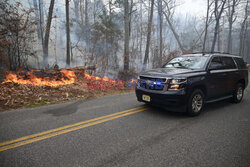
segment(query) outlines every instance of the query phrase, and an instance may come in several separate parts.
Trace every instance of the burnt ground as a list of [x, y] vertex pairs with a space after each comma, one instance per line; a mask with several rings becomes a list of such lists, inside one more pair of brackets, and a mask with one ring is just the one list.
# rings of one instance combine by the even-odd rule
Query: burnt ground
[[[10, 82], [0, 84], [0, 111], [28, 107], [35, 107], [43, 105], [47, 105], [66, 102], [78, 100], [85, 100], [108, 95], [124, 93], [125, 92], [129, 92], [132, 90], [128, 90], [123, 87], [119, 87], [119, 89], [114, 88], [104, 89], [100, 88], [96, 89], [89, 89], [87, 86], [87, 82], [89, 82], [84, 76], [82, 71], [75, 73], [77, 77], [76, 78], [75, 83], [68, 85], [62, 85], [57, 87], [43, 86], [37, 86], [25, 84], [18, 84]], [[99, 83], [95, 83], [96, 85]]]

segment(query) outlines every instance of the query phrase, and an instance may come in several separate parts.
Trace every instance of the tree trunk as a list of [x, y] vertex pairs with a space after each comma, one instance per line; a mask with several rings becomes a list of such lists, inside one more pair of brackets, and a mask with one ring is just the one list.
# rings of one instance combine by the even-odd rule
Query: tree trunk
[[88, 51], [90, 44], [90, 34], [89, 31], [90, 33], [89, 29], [89, 25], [88, 10], [88, 0], [85, 0], [85, 35], [86, 39], [87, 49]]
[[65, 5], [66, 9], [66, 66], [70, 66], [70, 34], [69, 19], [69, 0], [66, 0], [66, 7]]
[[232, 51], [232, 23], [233, 22], [229, 21], [229, 27], [228, 38], [227, 51], [229, 53], [233, 52]]
[[48, 65], [48, 46], [49, 40], [50, 30], [52, 18], [53, 11], [54, 5], [55, 0], [52, 0], [50, 1], [49, 12], [47, 21], [46, 28], [44, 41], [43, 50], [43, 65], [44, 67]]
[[[214, 52], [215, 48], [215, 46], [217, 38], [219, 27], [220, 19], [223, 12], [226, 1], [227, 0], [222, 0], [220, 5], [218, 5], [218, 1], [220, 0], [216, 0], [214, 1], [215, 5], [214, 12], [216, 22], [214, 30], [213, 43], [212, 42], [211, 52]], [[219, 9], [220, 7], [220, 11]]]
[[125, 32], [124, 50], [124, 71], [128, 71], [129, 69], [129, 19], [130, 21], [129, 16], [129, 4], [128, 0], [124, 0], [124, 17], [125, 15], [124, 19], [125, 18], [124, 22], [125, 22], [124, 26]]
[[143, 18], [142, 9], [142, 5], [143, 1], [142, 3], [143, 0], [140, 0], [140, 49], [141, 63], [143, 61], [142, 58], [142, 48], [143, 34], [143, 27], [142, 22]]
[[185, 51], [180, 41], [179, 37], [174, 28], [167, 14], [165, 13], [167, 12], [163, 12], [163, 14], [164, 14], [169, 25], [171, 30], [172, 31], [177, 42], [182, 52], [186, 52]]
[[248, 28], [249, 24], [246, 24], [245, 33], [244, 46], [245, 44], [243, 52], [243, 56], [242, 56], [246, 62], [248, 60], [249, 52], [249, 47], [250, 49], [249, 45], [250, 41], [249, 43], [250, 39], [249, 38], [249, 33]]
[[74, 9], [76, 21], [77, 23], [79, 20], [79, 2], [81, 1], [77, 0], [74, 0]]
[[39, 11], [37, 3], [37, 0], [33, 0], [33, 4], [35, 12], [36, 20], [37, 28], [38, 40], [41, 41], [43, 37], [41, 36], [40, 21]]
[[158, 62], [158, 66], [161, 66], [162, 64], [162, 58], [163, 46], [162, 31], [163, 22], [162, 15], [162, 0], [158, 0], [158, 8], [159, 24], [159, 39], [160, 37], [159, 44], [159, 53]]
[[81, 25], [83, 28], [84, 20], [84, 0], [80, 0], [80, 17]]
[[232, 7], [230, 6], [231, 4], [230, 5], [230, 0], [228, 0], [228, 5], [229, 5], [228, 9], [229, 15], [228, 21], [229, 27], [228, 36], [227, 51], [229, 53], [233, 52], [232, 51], [232, 28], [234, 21], [235, 21], [233, 17], [234, 17], [235, 11], [236, 1], [238, 0], [233, 0], [232, 5]]
[[85, 25], [88, 26], [88, 2], [89, 1], [85, 0]]
[[147, 34], [147, 38], [146, 47], [144, 60], [143, 65], [143, 69], [146, 69], [146, 65], [148, 61], [149, 57], [149, 48], [151, 36], [151, 28], [152, 24], [153, 12], [154, 4], [154, 0], [151, 0], [151, 6], [149, 19], [148, 23]]
[[247, 33], [247, 37], [246, 46], [248, 46], [246, 50], [246, 56], [245, 61], [248, 62], [249, 62], [250, 46], [249, 48], [250, 44], [250, 40], [249, 33]]
[[40, 22], [39, 21], [40, 25], [40, 30], [41, 36], [42, 38], [41, 37], [42, 41], [42, 45], [44, 45], [44, 41], [43, 37], [44, 31], [44, 7], [43, 0], [39, 0], [39, 8]]
[[109, 11], [109, 15], [111, 19], [112, 9], [112, 0], [109, 0], [108, 5]]
[[96, 22], [96, 0], [94, 0], [93, 3], [93, 21], [95, 25]]
[[21, 58], [20, 51], [20, 47], [19, 49], [20, 44], [19, 39], [19, 33], [18, 28], [17, 26], [16, 37], [16, 42], [17, 48], [16, 46], [17, 52], [17, 58], [18, 58], [17, 62], [18, 60], [17, 65], [15, 68], [18, 68], [16, 67], [21, 68], [21, 60], [20, 56]]
[[212, 45], [211, 52], [214, 52], [215, 48], [215, 46], [217, 38], [219, 26], [219, 21], [216, 20], [216, 24], [214, 30], [214, 35]]
[[131, 0], [129, 11], [129, 38], [131, 35], [131, 21], [132, 15], [131, 17], [133, 10], [133, 0]]
[[248, 25], [247, 27], [247, 24], [248, 14], [249, 16], [248, 11], [248, 0], [246, 6], [245, 10], [245, 14], [244, 19], [241, 25], [240, 36], [240, 48], [239, 55], [243, 57], [244, 55], [245, 45], [247, 44], [245, 44], [247, 29]]
[[209, 15], [210, 5], [210, 0], [207, 0], [207, 11], [206, 16], [205, 31], [203, 43], [203, 47], [202, 52], [205, 52], [206, 48], [206, 43], [207, 33], [208, 27], [208, 23], [209, 17], [208, 19]]
[[217, 47], [219, 53], [221, 50], [220, 45], [221, 39], [220, 28], [220, 24], [218, 28], [217, 41]]

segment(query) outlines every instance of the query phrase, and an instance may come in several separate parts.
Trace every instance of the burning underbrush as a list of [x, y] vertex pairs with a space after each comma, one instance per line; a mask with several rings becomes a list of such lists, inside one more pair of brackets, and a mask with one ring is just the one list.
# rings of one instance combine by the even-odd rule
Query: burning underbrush
[[38, 86], [44, 86], [57, 87], [63, 85], [67, 85], [75, 83], [76, 76], [74, 71], [63, 70], [56, 72], [51, 73], [34, 70], [35, 71], [27, 72], [23, 71], [19, 71], [17, 74], [10, 72], [6, 75], [6, 79], [2, 82], [2, 84], [11, 82], [13, 83]]
[[[77, 100], [83, 100], [102, 96], [112, 94], [116, 94], [131, 91], [131, 89], [124, 88], [124, 81], [115, 79], [111, 79], [106, 77], [98, 77], [92, 76], [86, 72], [86, 68], [82, 67], [67, 69], [59, 70], [46, 70], [48, 71], [40, 70], [24, 71], [20, 70], [14, 73], [9, 71], [4, 78], [4, 80], [0, 82], [0, 111], [17, 108], [24, 107], [32, 107], [41, 105], [52, 104], [68, 101]], [[131, 82], [135, 82], [132, 79]]]

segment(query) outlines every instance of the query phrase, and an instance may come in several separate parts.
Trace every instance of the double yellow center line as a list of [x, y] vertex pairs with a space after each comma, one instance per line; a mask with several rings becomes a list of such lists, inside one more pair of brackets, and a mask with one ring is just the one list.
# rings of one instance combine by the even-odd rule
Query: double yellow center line
[[147, 109], [146, 107], [138, 107], [136, 108], [135, 108], [119, 112], [112, 114], [99, 117], [81, 122], [73, 124], [42, 132], [27, 136], [8, 141], [0, 143], [0, 152], [3, 151], [18, 147], [31, 143], [50, 138], [56, 136], [74, 131], [87, 127], [102, 123], [115, 119], [133, 114], [143, 111]]

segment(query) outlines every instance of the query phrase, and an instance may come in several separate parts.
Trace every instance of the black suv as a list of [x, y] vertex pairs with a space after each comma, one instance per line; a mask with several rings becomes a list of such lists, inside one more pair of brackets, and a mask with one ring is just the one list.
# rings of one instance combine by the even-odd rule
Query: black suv
[[238, 103], [242, 100], [244, 91], [248, 84], [248, 71], [245, 63], [241, 57], [232, 55], [219, 53], [207, 54], [202, 53], [200, 54], [189, 54], [174, 58], [167, 62], [163, 67], [143, 72], [139, 75], [136, 87], [136, 94], [138, 101], [140, 101], [164, 107], [170, 110], [180, 111], [184, 111], [192, 116], [199, 115], [202, 110], [205, 103], [213, 102], [224, 99], [231, 98], [233, 102]]

